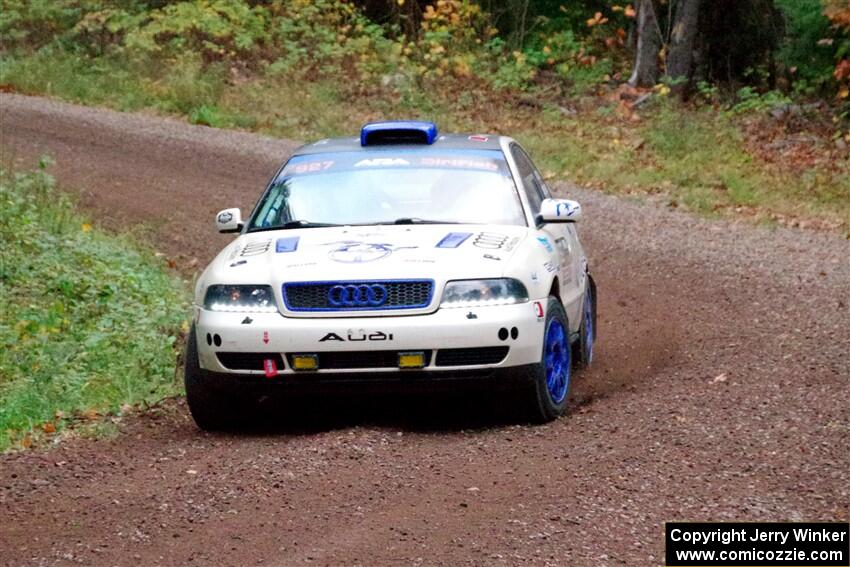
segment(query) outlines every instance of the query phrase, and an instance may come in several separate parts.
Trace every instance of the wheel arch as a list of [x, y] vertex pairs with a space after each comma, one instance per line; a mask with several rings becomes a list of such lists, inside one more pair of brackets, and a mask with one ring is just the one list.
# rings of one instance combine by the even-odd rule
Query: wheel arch
[[553, 277], [550, 287], [548, 295], [555, 297], [563, 304], [558, 276], [557, 275]]

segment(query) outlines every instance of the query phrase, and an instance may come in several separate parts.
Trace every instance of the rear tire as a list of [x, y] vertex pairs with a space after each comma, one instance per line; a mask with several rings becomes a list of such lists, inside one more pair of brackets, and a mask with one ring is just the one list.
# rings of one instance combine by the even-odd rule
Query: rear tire
[[560, 301], [554, 297], [549, 297], [546, 313], [541, 359], [539, 363], [529, 366], [527, 370], [526, 394], [528, 402], [529, 418], [536, 423], [545, 423], [553, 420], [565, 414], [570, 384], [572, 357], [569, 339], [569, 327], [566, 313]]
[[588, 276], [582, 311], [582, 320], [579, 331], [579, 338], [577, 352], [577, 364], [579, 368], [587, 368], [591, 366], [593, 358], [593, 351], [597, 333], [596, 317], [597, 309], [597, 296], [595, 283], [590, 275]]
[[220, 377], [201, 368], [199, 362], [195, 328], [193, 324], [186, 344], [184, 370], [184, 380], [187, 403], [191, 414], [195, 422], [200, 429], [208, 431], [219, 431], [233, 428], [240, 423], [240, 406], [238, 393], [233, 385], [223, 384]]

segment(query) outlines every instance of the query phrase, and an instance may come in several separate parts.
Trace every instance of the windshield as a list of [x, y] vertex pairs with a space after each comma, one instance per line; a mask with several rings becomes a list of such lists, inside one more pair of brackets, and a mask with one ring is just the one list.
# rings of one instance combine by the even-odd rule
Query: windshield
[[437, 151], [429, 149], [356, 152], [343, 152], [297, 156], [290, 159], [258, 206], [249, 224], [249, 231], [331, 224], [351, 225], [361, 224], [435, 222], [448, 223], [484, 223], [526, 225], [519, 198], [503, 154], [497, 150], [469, 150]]

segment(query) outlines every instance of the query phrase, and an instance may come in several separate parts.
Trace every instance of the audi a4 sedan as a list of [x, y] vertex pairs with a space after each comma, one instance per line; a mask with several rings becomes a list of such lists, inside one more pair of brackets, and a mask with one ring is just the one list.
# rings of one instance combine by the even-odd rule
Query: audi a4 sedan
[[277, 171], [252, 211], [244, 220], [238, 208], [225, 209], [215, 216], [218, 231], [239, 235], [219, 253], [196, 282], [192, 326], [185, 356], [185, 384], [189, 408], [200, 429], [235, 428], [257, 400], [271, 392], [333, 391], [364, 387], [429, 389], [467, 387], [515, 392], [505, 397], [533, 421], [545, 422], [565, 413], [573, 369], [591, 365], [596, 334], [596, 290], [577, 231], [582, 209], [574, 200], [554, 198], [529, 156], [512, 138], [496, 135], [440, 134], [433, 122], [395, 121], [366, 124], [358, 137], [322, 140], [299, 148]]

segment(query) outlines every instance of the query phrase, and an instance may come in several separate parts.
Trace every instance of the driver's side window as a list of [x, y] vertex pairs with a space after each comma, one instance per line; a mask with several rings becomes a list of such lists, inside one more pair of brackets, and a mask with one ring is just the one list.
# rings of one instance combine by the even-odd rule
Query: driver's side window
[[542, 178], [525, 152], [517, 145], [512, 145], [512, 154], [516, 163], [522, 185], [526, 193], [533, 217], [540, 213], [540, 207], [543, 200], [548, 197], [548, 192], [543, 182]]

